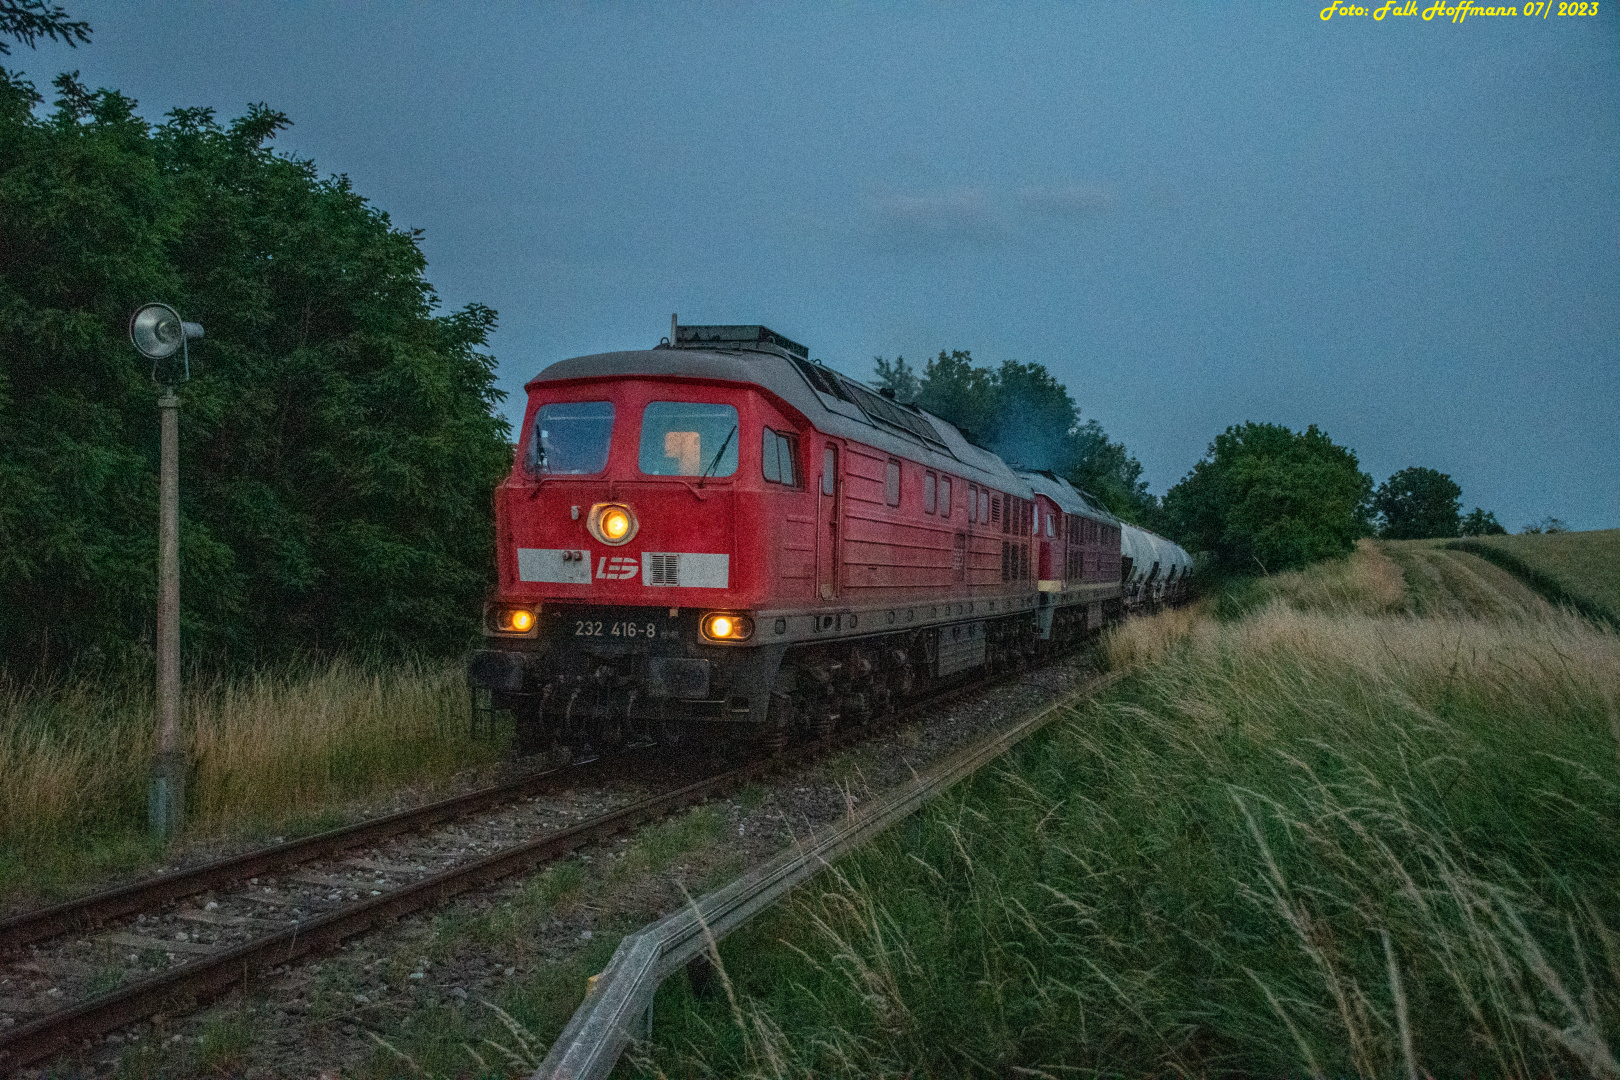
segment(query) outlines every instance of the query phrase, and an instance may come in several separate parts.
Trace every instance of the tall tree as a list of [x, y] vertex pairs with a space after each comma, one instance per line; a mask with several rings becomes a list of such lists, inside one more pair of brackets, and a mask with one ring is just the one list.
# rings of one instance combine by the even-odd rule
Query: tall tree
[[897, 401], [909, 404], [915, 402], [921, 387], [920, 381], [913, 367], [902, 356], [898, 356], [892, 365], [882, 356], [875, 356], [874, 363], [876, 376], [875, 381], [880, 388], [894, 391]]
[[1395, 473], [1379, 486], [1373, 501], [1373, 507], [1379, 518], [1379, 534], [1386, 539], [1413, 539], [1457, 536], [1461, 520], [1460, 507], [1461, 488], [1447, 475], [1432, 469], [1413, 466]]
[[1282, 425], [1252, 422], [1233, 426], [1215, 438], [1207, 454], [1165, 497], [1165, 510], [1178, 537], [1195, 551], [1208, 551], [1219, 564], [1233, 570], [1273, 572], [1303, 567], [1321, 559], [1348, 554], [1358, 537], [1368, 534], [1372, 479], [1360, 470], [1355, 452], [1335, 444], [1314, 425], [1299, 434]]
[[1464, 536], [1505, 535], [1507, 531], [1496, 518], [1493, 512], [1488, 512], [1477, 506], [1462, 519], [1457, 535]]
[[990, 448], [999, 414], [999, 397], [996, 377], [992, 368], [975, 366], [969, 351], [955, 350], [948, 353], [943, 351], [926, 365], [916, 401], [917, 405], [943, 418], [957, 427], [971, 440]]
[[61, 77], [55, 111], [36, 117], [37, 93], [17, 76], [0, 79], [0, 346], [0, 655], [11, 666], [147, 649], [155, 590], [157, 422], [151, 366], [141, 362], [125, 336], [128, 314], [138, 303], [161, 298], [208, 329], [181, 392], [182, 629], [190, 655], [270, 656], [324, 649], [458, 648], [470, 634], [491, 569], [490, 492], [511, 458], [485, 341], [496, 314], [478, 305], [439, 316], [416, 234], [397, 230], [342, 177], [320, 180], [312, 163], [277, 155], [267, 145], [288, 119], [262, 105], [224, 126], [207, 109], [178, 109], [154, 127], [137, 116], [133, 100]]
[[49, 4], [41, 0], [0, 0], [0, 55], [10, 54], [10, 47], [4, 39], [10, 37], [33, 48], [40, 38], [60, 41], [72, 47], [90, 40], [91, 28], [87, 22], [71, 20], [62, 6]]
[[[891, 364], [880, 357], [874, 359], [878, 385], [893, 389], [900, 400], [908, 400], [955, 425], [972, 441], [991, 450], [1015, 465], [1055, 471], [1102, 501], [1109, 509], [1132, 522], [1162, 528], [1158, 504], [1141, 478], [1142, 467], [1122, 444], [1110, 441], [1096, 419], [1084, 420], [1067, 388], [1041, 364], [1006, 361], [996, 368], [975, 364], [968, 350], [943, 351], [925, 366], [920, 381], [902, 357]], [[910, 398], [905, 390], [914, 382], [916, 389]]]

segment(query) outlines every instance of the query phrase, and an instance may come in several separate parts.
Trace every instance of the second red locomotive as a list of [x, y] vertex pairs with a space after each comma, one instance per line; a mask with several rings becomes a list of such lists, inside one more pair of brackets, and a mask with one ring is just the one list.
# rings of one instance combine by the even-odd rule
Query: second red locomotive
[[498, 588], [486, 607], [486, 647], [469, 658], [469, 678], [517, 718], [521, 748], [605, 748], [631, 741], [676, 741], [701, 731], [763, 735], [768, 742], [864, 720], [944, 681], [1024, 663], [1046, 648], [1078, 641], [1121, 613], [1121, 523], [1055, 475], [1017, 471], [942, 420], [811, 361], [805, 348], [761, 326], [672, 326], [675, 337], [652, 349], [599, 354], [557, 362], [533, 380], [512, 473], [496, 492]]

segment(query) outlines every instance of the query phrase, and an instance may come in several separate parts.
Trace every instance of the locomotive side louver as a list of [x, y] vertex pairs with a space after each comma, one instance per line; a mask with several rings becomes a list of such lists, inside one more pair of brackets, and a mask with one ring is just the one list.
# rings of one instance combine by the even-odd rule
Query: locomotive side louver
[[675, 553], [651, 553], [648, 558], [647, 585], [665, 585], [674, 586], [679, 584], [679, 555]]
[[678, 586], [684, 589], [701, 588], [730, 588], [729, 566], [731, 557], [727, 554], [684, 552], [643, 552], [641, 559], [641, 584], [647, 586]]

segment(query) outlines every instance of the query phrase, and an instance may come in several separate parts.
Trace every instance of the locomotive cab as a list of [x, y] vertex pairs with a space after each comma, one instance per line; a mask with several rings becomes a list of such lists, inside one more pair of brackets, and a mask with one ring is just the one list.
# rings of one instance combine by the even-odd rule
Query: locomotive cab
[[804, 446], [809, 427], [791, 406], [748, 382], [684, 376], [659, 351], [584, 357], [553, 366], [528, 385], [529, 400], [511, 474], [496, 490], [497, 588], [485, 607], [485, 646], [469, 659], [469, 679], [517, 717], [521, 749], [532, 751], [551, 741], [578, 747], [655, 739], [676, 740], [692, 721], [763, 721], [771, 677], [782, 652], [761, 642], [755, 614], [792, 551], [766, 542], [763, 533], [793, 519], [814, 521], [816, 492], [805, 480]]

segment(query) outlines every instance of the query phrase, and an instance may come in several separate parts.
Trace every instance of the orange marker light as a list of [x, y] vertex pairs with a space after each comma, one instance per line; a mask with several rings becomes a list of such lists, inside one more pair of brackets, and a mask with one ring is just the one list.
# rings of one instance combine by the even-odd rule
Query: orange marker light
[[704, 617], [701, 623], [702, 634], [710, 640], [742, 641], [751, 637], [754, 629], [753, 621], [748, 615], [723, 613], [713, 613]]
[[495, 607], [491, 613], [491, 628], [497, 632], [526, 634], [537, 626], [537, 614], [532, 608], [510, 607]]

